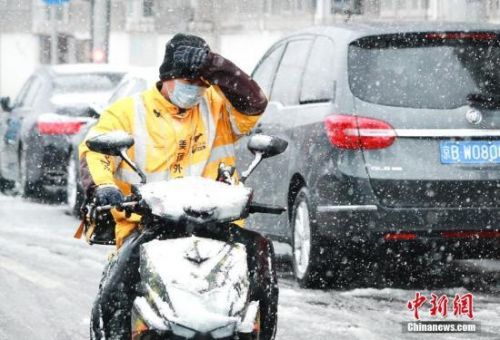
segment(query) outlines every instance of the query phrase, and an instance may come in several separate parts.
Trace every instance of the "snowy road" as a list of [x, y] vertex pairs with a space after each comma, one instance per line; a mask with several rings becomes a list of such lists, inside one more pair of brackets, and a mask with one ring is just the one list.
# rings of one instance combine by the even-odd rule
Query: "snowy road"
[[[83, 241], [73, 240], [72, 235], [78, 223], [76, 219], [65, 214], [63, 207], [27, 202], [19, 198], [0, 196], [0, 340], [9, 339], [87, 339], [89, 310], [96, 291], [101, 271], [110, 248], [86, 245]], [[452, 283], [434, 287], [430, 290], [384, 288], [386, 289], [362, 288], [348, 291], [299, 289], [287, 273], [282, 273], [280, 302], [278, 339], [300, 340], [335, 339], [500, 339], [500, 296], [494, 283], [486, 291], [474, 291], [474, 321], [481, 322], [481, 332], [477, 334], [414, 334], [402, 333], [402, 322], [413, 321], [413, 313], [406, 308], [407, 301], [415, 297], [416, 290], [429, 298], [431, 292], [453, 298], [457, 294], [464, 294], [468, 291]], [[492, 271], [497, 268], [496, 262], [483, 262], [482, 266], [490, 266]], [[420, 311], [424, 319], [428, 319], [428, 308]], [[456, 320], [451, 310], [447, 319]], [[469, 271], [461, 266], [458, 270]]]

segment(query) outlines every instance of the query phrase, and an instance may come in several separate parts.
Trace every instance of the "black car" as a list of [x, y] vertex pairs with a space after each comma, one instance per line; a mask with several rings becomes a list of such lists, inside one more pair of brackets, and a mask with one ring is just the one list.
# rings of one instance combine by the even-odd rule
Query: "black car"
[[[288, 214], [278, 217], [267, 215], [255, 216], [248, 224], [272, 238], [292, 245], [294, 272], [299, 283], [304, 286], [316, 284], [327, 276], [334, 279], [341, 276], [342, 270], [354, 263], [370, 264], [374, 254], [381, 249], [382, 259], [417, 258], [424, 255], [445, 259], [464, 258], [499, 257], [500, 157], [500, 26], [483, 24], [412, 24], [353, 23], [307, 29], [282, 39], [269, 49], [253, 72], [253, 77], [269, 95], [269, 106], [253, 132], [280, 136], [289, 142], [288, 150], [268, 163], [264, 162], [249, 182], [256, 190], [255, 197], [273, 192], [268, 202], [288, 207]], [[245, 148], [246, 138], [242, 138], [237, 147], [239, 165], [249, 164], [250, 156]], [[351, 258], [361, 252], [363, 257]]]
[[25, 196], [43, 196], [49, 193], [64, 197], [70, 146], [70, 136], [77, 133], [90, 118], [89, 104], [104, 102], [123, 77], [126, 71], [108, 65], [86, 64], [68, 64], [53, 66], [41, 66], [26, 82], [11, 106], [9, 98], [2, 98], [2, 106], [4, 110], [0, 118], [0, 178], [3, 183], [18, 183], [20, 192]]

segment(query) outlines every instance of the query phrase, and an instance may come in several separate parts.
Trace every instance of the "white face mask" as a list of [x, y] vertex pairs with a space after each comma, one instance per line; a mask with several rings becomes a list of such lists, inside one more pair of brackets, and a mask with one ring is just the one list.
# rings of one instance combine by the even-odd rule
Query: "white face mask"
[[187, 84], [181, 82], [177, 80], [174, 80], [175, 86], [173, 91], [167, 90], [169, 98], [172, 103], [180, 108], [187, 109], [192, 107], [198, 104], [205, 92], [206, 88], [202, 86]]

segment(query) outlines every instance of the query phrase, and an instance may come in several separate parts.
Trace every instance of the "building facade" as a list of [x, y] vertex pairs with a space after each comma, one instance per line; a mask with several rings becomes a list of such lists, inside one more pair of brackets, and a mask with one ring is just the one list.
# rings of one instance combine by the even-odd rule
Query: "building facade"
[[[147, 66], [156, 66], [162, 61], [165, 42], [176, 32], [190, 32], [201, 35], [208, 40], [213, 49], [225, 55], [240, 65], [247, 71], [251, 71], [261, 54], [275, 41], [287, 32], [310, 26], [349, 20], [426, 20], [453, 21], [485, 21], [500, 22], [500, 0], [212, 0], [70, 0], [54, 7], [49, 6], [42, 0], [0, 0], [0, 95], [14, 95], [24, 81], [37, 65], [51, 62], [64, 63], [91, 62], [95, 57], [93, 43], [96, 33], [96, 20], [91, 19], [101, 16], [108, 22], [109, 38], [107, 45], [108, 62], [120, 65]], [[104, 4], [109, 11], [103, 11], [99, 4]], [[52, 48], [53, 37], [57, 48]]]

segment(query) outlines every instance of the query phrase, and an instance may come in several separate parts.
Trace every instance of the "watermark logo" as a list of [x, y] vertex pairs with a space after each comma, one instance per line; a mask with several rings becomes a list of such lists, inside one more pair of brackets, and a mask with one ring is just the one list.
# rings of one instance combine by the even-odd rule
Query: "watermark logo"
[[439, 321], [420, 321], [416, 322], [407, 322], [403, 323], [403, 333], [480, 333], [480, 323], [471, 321], [445, 321], [447, 322]]
[[[433, 293], [430, 294], [430, 299], [416, 291], [415, 298], [407, 301], [407, 309], [413, 313], [413, 316], [416, 321], [408, 322], [403, 322], [403, 332], [443, 333], [449, 332], [474, 333], [480, 331], [480, 322], [468, 321], [474, 319], [474, 305], [473, 294], [469, 293], [460, 295], [456, 294], [452, 300], [446, 295], [437, 295]], [[449, 321], [421, 321], [421, 315], [427, 315], [433, 319], [438, 318], [447, 319], [448, 312], [452, 312], [454, 317], [459, 320]], [[424, 314], [426, 310], [423, 309], [428, 306], [428, 314]], [[464, 317], [467, 321], [461, 321]]]

